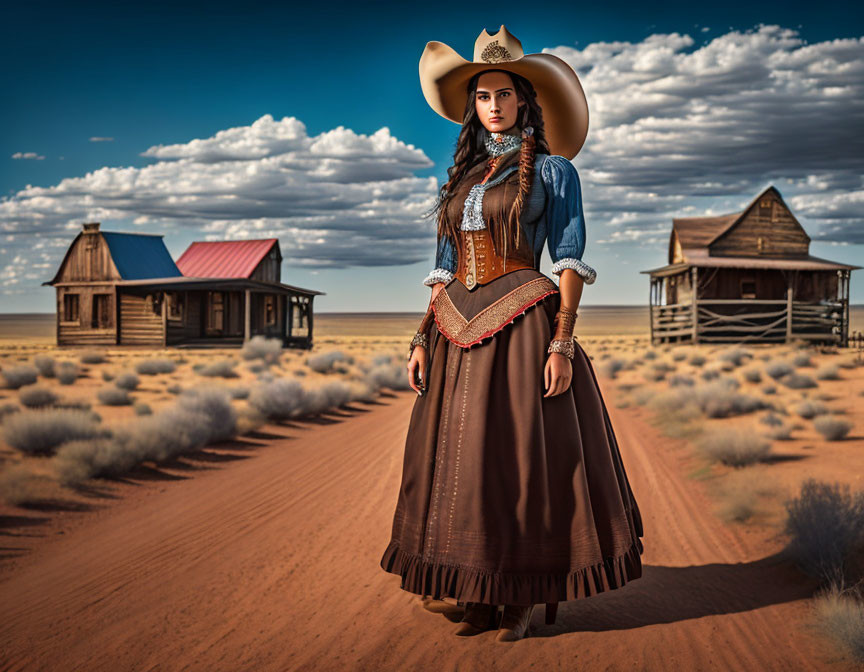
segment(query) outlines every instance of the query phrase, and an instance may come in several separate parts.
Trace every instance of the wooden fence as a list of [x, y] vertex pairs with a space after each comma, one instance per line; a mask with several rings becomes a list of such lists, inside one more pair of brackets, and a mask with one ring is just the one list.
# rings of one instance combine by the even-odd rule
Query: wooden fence
[[699, 299], [686, 303], [650, 306], [651, 336], [653, 343], [688, 341], [693, 342], [788, 342], [795, 340], [828, 343], [844, 346], [848, 344], [848, 309], [844, 302], [803, 302], [788, 300], [742, 300]]

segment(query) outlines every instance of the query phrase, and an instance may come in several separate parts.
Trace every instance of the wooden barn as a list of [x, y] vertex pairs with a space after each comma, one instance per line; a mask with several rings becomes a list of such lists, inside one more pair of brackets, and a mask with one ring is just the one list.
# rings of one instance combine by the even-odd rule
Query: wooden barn
[[160, 235], [101, 231], [99, 222], [86, 223], [71, 244], [54, 278], [42, 284], [54, 286], [57, 291], [57, 345], [133, 345], [146, 346], [225, 347], [240, 346], [254, 335], [281, 338], [286, 347], [312, 348], [313, 333], [313, 299], [324, 292], [281, 284], [281, 253], [277, 239], [208, 242], [193, 242], [175, 264]]
[[689, 342], [787, 342], [797, 339], [847, 347], [849, 323], [849, 283], [851, 270], [861, 267], [810, 256], [810, 238], [784, 201], [778, 190], [771, 185], [741, 211], [717, 216], [674, 218], [669, 245], [667, 265], [642, 272], [650, 275], [649, 311], [652, 343]]

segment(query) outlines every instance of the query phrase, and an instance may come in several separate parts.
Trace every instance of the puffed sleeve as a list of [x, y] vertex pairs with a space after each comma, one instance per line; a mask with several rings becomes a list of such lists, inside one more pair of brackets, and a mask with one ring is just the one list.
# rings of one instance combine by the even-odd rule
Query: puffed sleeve
[[559, 155], [550, 155], [543, 164], [541, 172], [547, 197], [546, 213], [548, 250], [553, 263], [552, 273], [559, 276], [565, 268], [571, 268], [581, 276], [586, 284], [592, 284], [596, 278], [596, 271], [582, 260], [586, 239], [585, 224], [582, 206], [581, 186], [577, 170], [569, 160]]
[[449, 282], [453, 277], [457, 267], [456, 263], [457, 261], [454, 247], [449, 237], [439, 235], [438, 238], [435, 263], [435, 267], [426, 277], [423, 281], [423, 285], [430, 286], [440, 282]]

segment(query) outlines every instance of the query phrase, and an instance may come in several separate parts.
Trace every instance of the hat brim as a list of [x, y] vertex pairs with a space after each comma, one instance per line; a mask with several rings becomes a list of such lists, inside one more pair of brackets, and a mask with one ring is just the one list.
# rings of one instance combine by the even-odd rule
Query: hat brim
[[560, 58], [551, 54], [529, 54], [515, 60], [492, 64], [467, 61], [445, 43], [429, 41], [420, 59], [419, 70], [422, 91], [430, 107], [441, 116], [461, 125], [468, 95], [466, 88], [470, 79], [479, 72], [495, 69], [514, 73], [529, 79], [537, 93], [537, 101], [542, 109], [545, 133], [551, 152], [572, 160], [584, 145], [588, 127], [588, 110], [587, 101], [579, 79], [572, 67]]

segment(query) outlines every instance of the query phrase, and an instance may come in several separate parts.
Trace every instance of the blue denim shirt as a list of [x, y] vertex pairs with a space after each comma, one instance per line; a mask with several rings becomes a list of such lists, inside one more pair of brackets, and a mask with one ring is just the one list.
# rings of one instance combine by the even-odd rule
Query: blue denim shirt
[[[592, 284], [596, 278], [596, 271], [582, 260], [586, 241], [585, 223], [582, 206], [581, 187], [577, 170], [569, 160], [559, 155], [537, 154], [535, 160], [535, 173], [530, 200], [535, 204], [544, 200], [539, 216], [532, 218], [531, 214], [532, 206], [526, 203], [520, 223], [527, 240], [531, 241], [535, 259], [535, 267], [539, 269], [543, 247], [546, 243], [553, 264], [552, 273], [558, 276], [566, 268], [571, 268], [581, 276], [586, 284]], [[430, 286], [438, 282], [450, 282], [457, 268], [457, 253], [452, 242], [445, 236], [438, 236], [435, 267], [424, 280], [424, 284]], [[511, 165], [489, 183], [496, 183], [518, 169], [518, 165]]]

